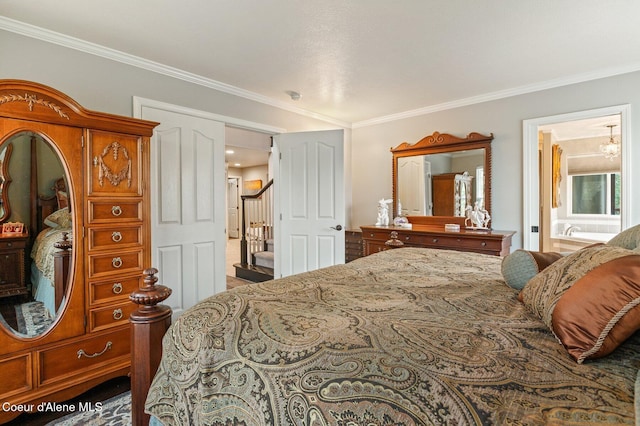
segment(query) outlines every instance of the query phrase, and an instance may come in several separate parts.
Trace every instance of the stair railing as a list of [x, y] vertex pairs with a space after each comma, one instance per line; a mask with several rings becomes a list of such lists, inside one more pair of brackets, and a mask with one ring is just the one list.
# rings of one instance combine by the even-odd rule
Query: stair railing
[[243, 213], [242, 218], [242, 238], [240, 243], [241, 257], [241, 263], [244, 267], [253, 265], [255, 261], [253, 255], [258, 252], [267, 250], [267, 241], [273, 238], [273, 180], [270, 180], [260, 191], [255, 194], [241, 196], [242, 208]]

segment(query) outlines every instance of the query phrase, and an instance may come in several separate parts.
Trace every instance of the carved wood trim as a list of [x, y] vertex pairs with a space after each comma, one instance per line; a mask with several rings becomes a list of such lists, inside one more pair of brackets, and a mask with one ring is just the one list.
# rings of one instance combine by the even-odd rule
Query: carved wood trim
[[396, 147], [391, 149], [391, 153], [401, 152], [409, 150], [414, 150], [426, 148], [430, 148], [436, 146], [448, 146], [473, 142], [473, 143], [480, 142], [490, 142], [493, 138], [493, 134], [485, 135], [475, 132], [470, 133], [464, 138], [457, 137], [453, 135], [444, 133], [440, 133], [436, 131], [431, 135], [425, 137], [414, 144], [411, 144], [407, 142], [402, 143]]
[[[114, 141], [103, 149], [102, 153], [94, 158], [94, 166], [99, 166], [99, 170], [98, 181], [100, 186], [104, 187], [104, 177], [114, 186], [118, 186], [125, 178], [127, 181], [127, 187], [131, 187], [132, 179], [132, 161], [126, 148], [117, 141]], [[117, 161], [119, 156], [119, 152], [122, 151], [122, 155], [127, 159], [127, 163], [119, 172], [114, 173], [104, 161], [104, 157], [112, 150], [114, 161]]]
[[62, 111], [62, 107], [59, 106], [52, 102], [43, 99], [39, 99], [36, 94], [31, 94], [25, 93], [24, 97], [21, 95], [11, 94], [5, 95], [0, 97], [0, 104], [23, 101], [27, 103], [30, 111], [32, 112], [34, 104], [42, 105], [51, 109], [59, 115], [59, 116], [68, 120], [70, 119], [68, 115]]

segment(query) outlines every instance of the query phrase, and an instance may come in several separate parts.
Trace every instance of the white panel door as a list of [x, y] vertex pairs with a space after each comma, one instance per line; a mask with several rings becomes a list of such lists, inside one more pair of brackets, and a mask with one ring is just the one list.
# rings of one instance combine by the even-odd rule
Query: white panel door
[[192, 115], [185, 111], [175, 112], [143, 105], [142, 118], [162, 123], [155, 129], [151, 144], [152, 202], [152, 262], [159, 269], [161, 283], [171, 288], [173, 293], [166, 303], [174, 310], [174, 318], [199, 301], [226, 289], [225, 262], [226, 258], [225, 215], [226, 195], [224, 153], [224, 123]]
[[274, 180], [276, 204], [281, 220], [276, 222], [275, 245], [276, 252], [275, 277], [281, 277], [342, 263], [344, 263], [345, 248], [344, 153], [344, 130], [323, 131], [281, 134], [274, 137], [274, 146], [280, 157], [278, 176]]
[[398, 174], [397, 178], [398, 184], [398, 200], [399, 206], [395, 206], [396, 212], [401, 208], [401, 215], [406, 216], [426, 215], [426, 202], [424, 162], [423, 156], [412, 156], [410, 157], [402, 157], [398, 159]]

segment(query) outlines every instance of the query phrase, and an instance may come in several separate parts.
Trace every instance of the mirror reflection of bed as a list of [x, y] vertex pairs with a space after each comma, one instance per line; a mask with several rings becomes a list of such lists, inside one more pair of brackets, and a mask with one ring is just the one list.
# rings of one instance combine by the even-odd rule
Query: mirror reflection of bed
[[[1, 222], [16, 222], [24, 224], [24, 232], [20, 235], [1, 234], [2, 248], [7, 251], [9, 262], [0, 263], [0, 320], [17, 334], [29, 337], [37, 336], [48, 330], [55, 320], [57, 313], [63, 305], [68, 277], [72, 221], [68, 203], [69, 195], [63, 166], [57, 154], [42, 136], [29, 132], [21, 132], [6, 140], [0, 147], [0, 152], [10, 151], [13, 155], [3, 163], [4, 176], [10, 176], [10, 185], [4, 185], [0, 188], [4, 211], [10, 213], [0, 218]], [[66, 239], [67, 244], [61, 242]]]

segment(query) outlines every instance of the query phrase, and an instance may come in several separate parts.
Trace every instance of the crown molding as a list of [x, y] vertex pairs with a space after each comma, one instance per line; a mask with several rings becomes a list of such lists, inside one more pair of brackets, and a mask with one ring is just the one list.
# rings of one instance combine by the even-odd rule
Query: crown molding
[[617, 75], [640, 71], [640, 63], [633, 64], [622, 67], [614, 67], [543, 82], [452, 101], [351, 123], [340, 120], [297, 107], [292, 106], [287, 103], [227, 84], [178, 69], [103, 46], [8, 18], [0, 16], [0, 30], [4, 30], [76, 50], [136, 67], [229, 94], [329, 123], [348, 129], [365, 127], [420, 116], [457, 108], [506, 98]]
[[240, 97], [308, 117], [333, 124], [345, 128], [351, 128], [351, 124], [340, 120], [290, 105], [285, 102], [281, 101], [189, 72], [148, 60], [110, 48], [12, 19], [0, 16], [0, 29], [83, 52], [132, 66], [225, 93]]

